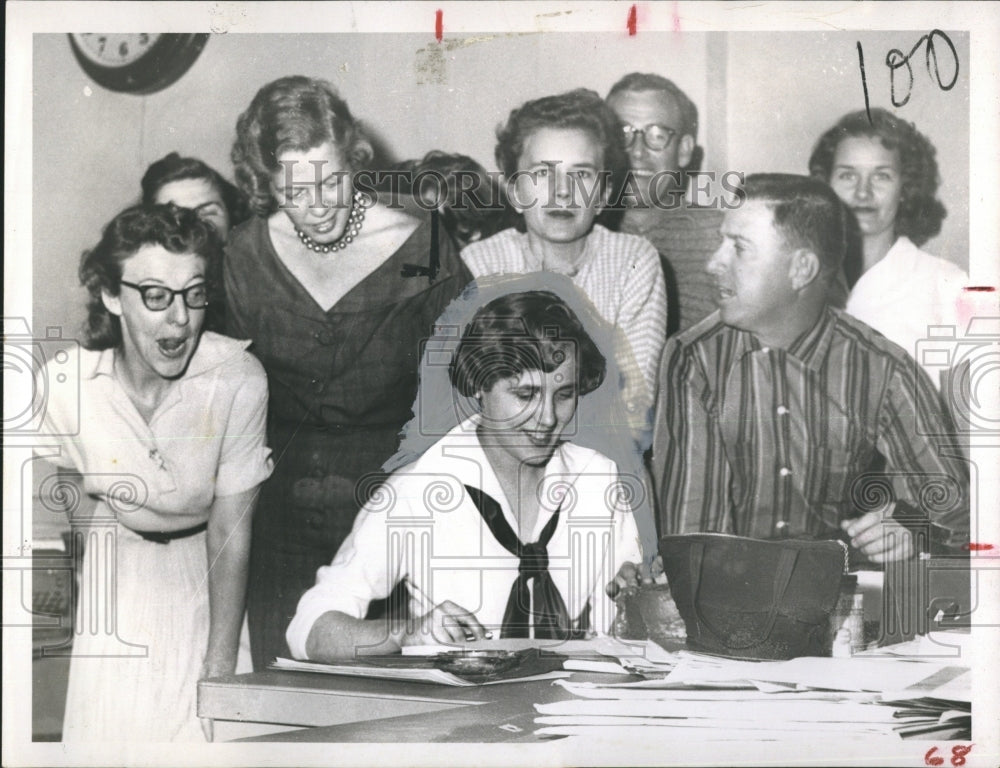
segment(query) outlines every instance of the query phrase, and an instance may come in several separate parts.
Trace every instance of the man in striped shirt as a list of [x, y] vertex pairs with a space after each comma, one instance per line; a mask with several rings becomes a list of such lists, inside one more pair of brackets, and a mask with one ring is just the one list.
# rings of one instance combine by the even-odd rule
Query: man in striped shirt
[[661, 534], [717, 531], [758, 538], [790, 536], [845, 537], [869, 561], [883, 563], [907, 559], [917, 551], [951, 550], [969, 542], [968, 472], [957, 445], [939, 444], [935, 437], [953, 432], [930, 379], [902, 349], [864, 324], [827, 305], [828, 286], [840, 270], [845, 246], [846, 211], [826, 186], [806, 177], [763, 173], [746, 178], [744, 204], [727, 212], [721, 230], [724, 242], [708, 263], [719, 311], [668, 342], [662, 361], [652, 460]]

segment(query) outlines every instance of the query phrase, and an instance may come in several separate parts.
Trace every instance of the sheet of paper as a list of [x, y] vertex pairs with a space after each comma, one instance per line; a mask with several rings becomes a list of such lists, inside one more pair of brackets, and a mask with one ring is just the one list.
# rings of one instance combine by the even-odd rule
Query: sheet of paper
[[567, 659], [562, 666], [567, 670], [593, 672], [609, 674], [628, 675], [632, 674], [629, 670], [625, 669], [621, 664], [610, 661], [604, 661], [588, 659]]
[[614, 699], [692, 701], [721, 701], [732, 700], [736, 697], [744, 702], [783, 700], [792, 701], [818, 700], [837, 701], [851, 701], [861, 703], [877, 703], [883, 699], [879, 694], [868, 692], [849, 692], [812, 690], [792, 691], [782, 687], [780, 691], [770, 693], [752, 689], [708, 690], [684, 688], [666, 688], [661, 681], [643, 681], [635, 683], [609, 683], [575, 682], [571, 680], [560, 680], [555, 683], [578, 697], [588, 699]]
[[971, 657], [972, 637], [971, 632], [949, 631], [940, 631], [918, 636], [909, 641], [864, 651], [856, 655], [864, 658], [873, 657], [904, 657], [911, 661], [924, 661], [932, 663], [940, 663], [945, 659], [955, 659], [960, 664]]
[[768, 727], [776, 723], [897, 723], [898, 719], [894, 717], [894, 708], [878, 704], [815, 700], [792, 701], [786, 700], [757, 700], [749, 707], [739, 694], [734, 693], [729, 700], [701, 701], [631, 700], [604, 699], [600, 700], [576, 699], [535, 705], [536, 711], [542, 715], [660, 718], [703, 719], [762, 724]]
[[541, 716], [534, 719], [536, 724], [544, 726], [582, 726], [589, 727], [612, 726], [616, 728], [637, 726], [652, 727], [675, 727], [699, 729], [703, 732], [730, 729], [746, 732], [760, 730], [785, 733], [805, 732], [810, 733], [843, 733], [846, 726], [854, 733], [862, 733], [891, 735], [894, 731], [892, 724], [825, 722], [810, 723], [796, 722], [783, 723], [777, 722], [763, 724], [755, 721], [731, 721], [725, 718], [701, 719], [692, 720], [632, 717], [596, 716]]
[[439, 669], [392, 667], [369, 665], [340, 665], [322, 664], [278, 658], [271, 667], [276, 669], [358, 677], [429, 683], [460, 687], [563, 678], [569, 676], [569, 672], [555, 671], [537, 675], [475, 683]]
[[[751, 742], [757, 746], [764, 742], [803, 742], [803, 754], [818, 755], [834, 753], [823, 751], [823, 740], [828, 740], [834, 744], [843, 742], [843, 724], [832, 724], [828, 727], [819, 727], [806, 730], [784, 729], [779, 725], [774, 727], [731, 728], [725, 723], [707, 723], [695, 726], [689, 722], [667, 721], [645, 725], [625, 724], [614, 721], [603, 727], [592, 724], [551, 724], [539, 723], [540, 727], [534, 732], [538, 736], [565, 736], [598, 741], [612, 739], [617, 743], [647, 743], [652, 740], [674, 743], [693, 742], [702, 746], [718, 742]], [[892, 731], [857, 729], [851, 732], [851, 743], [860, 750], [867, 744], [884, 750], [887, 743], [900, 742], [900, 737]]]
[[971, 703], [972, 699], [972, 692], [973, 674], [971, 670], [960, 667], [945, 667], [934, 674], [927, 677], [904, 690], [891, 691], [887, 690], [883, 695], [884, 700], [909, 700], [927, 698], [939, 699], [949, 701]]
[[756, 680], [835, 690], [862, 691], [897, 691], [906, 689], [940, 672], [946, 665], [926, 663], [916, 663], [897, 658], [831, 658], [805, 657], [779, 662], [749, 662], [702, 657], [683, 659], [666, 678], [667, 682], [694, 684], [748, 681]]

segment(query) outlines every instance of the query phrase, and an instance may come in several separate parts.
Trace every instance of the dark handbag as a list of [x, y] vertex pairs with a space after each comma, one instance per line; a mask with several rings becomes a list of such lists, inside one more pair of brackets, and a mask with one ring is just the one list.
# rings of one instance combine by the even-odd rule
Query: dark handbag
[[790, 659], [799, 656], [830, 656], [830, 617], [837, 603], [846, 562], [845, 549], [838, 541], [760, 540], [715, 533], [663, 536], [658, 546], [676, 606], [686, 625], [688, 647], [699, 652], [750, 659]]

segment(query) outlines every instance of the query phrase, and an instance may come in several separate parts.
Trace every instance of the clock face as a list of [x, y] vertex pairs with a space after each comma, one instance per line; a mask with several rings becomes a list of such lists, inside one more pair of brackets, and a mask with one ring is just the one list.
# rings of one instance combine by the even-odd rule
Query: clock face
[[142, 33], [70, 33], [69, 38], [72, 50], [80, 66], [95, 82], [112, 91], [135, 94], [148, 94], [162, 89], [173, 83], [192, 66], [209, 38], [208, 34]]
[[86, 33], [74, 35], [82, 54], [96, 64], [108, 67], [122, 67], [130, 65], [143, 57], [163, 35], [156, 33], [137, 33], [125, 34], [103, 33]]

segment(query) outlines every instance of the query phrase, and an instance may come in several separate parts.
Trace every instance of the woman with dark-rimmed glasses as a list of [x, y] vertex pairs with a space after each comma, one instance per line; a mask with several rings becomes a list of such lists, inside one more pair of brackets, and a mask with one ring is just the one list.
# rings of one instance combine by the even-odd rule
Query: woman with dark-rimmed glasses
[[[83, 350], [78, 353], [79, 387], [52, 389], [42, 432], [56, 437], [62, 451], [50, 461], [81, 476], [82, 491], [97, 502], [92, 515], [73, 523], [103, 524], [114, 536], [89, 536], [84, 557], [63, 735], [64, 741], [198, 741], [210, 736], [210, 726], [199, 724], [196, 711], [197, 680], [233, 673], [244, 606], [251, 520], [258, 486], [272, 471], [265, 439], [267, 384], [261, 365], [244, 350], [249, 344], [202, 330], [222, 245], [214, 229], [193, 211], [168, 204], [128, 208], [108, 223], [97, 246], [83, 254], [79, 276], [89, 295]], [[67, 369], [66, 361], [54, 360], [49, 374], [54, 378]]]

